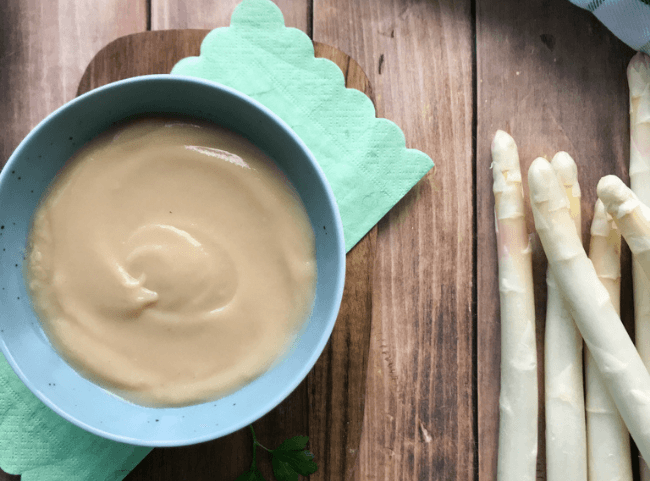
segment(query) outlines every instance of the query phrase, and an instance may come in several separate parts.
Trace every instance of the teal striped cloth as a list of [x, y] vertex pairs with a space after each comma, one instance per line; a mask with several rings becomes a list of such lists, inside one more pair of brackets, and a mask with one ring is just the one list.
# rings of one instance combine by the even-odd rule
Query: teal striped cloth
[[590, 11], [619, 38], [632, 48], [650, 54], [650, 0], [569, 0], [574, 4]]

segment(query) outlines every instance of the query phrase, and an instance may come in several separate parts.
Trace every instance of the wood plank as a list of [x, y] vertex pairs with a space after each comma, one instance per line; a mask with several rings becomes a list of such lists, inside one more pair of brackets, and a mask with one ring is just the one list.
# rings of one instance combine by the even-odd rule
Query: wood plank
[[[210, 0], [194, 0], [190, 2], [183, 0], [151, 0], [151, 30], [176, 29], [211, 29], [229, 25], [232, 11], [242, 0], [221, 0], [217, 2]], [[273, 0], [281, 9], [285, 18], [285, 26], [297, 28], [311, 35], [311, 1], [305, 0]]]
[[435, 173], [428, 174], [379, 224], [376, 260], [373, 277], [373, 315], [364, 428], [354, 480], [465, 480], [474, 479], [472, 389], [473, 328], [472, 309], [472, 40], [471, 1], [445, 0], [422, 2], [402, 0], [314, 0], [314, 39], [337, 47], [354, 57], [371, 79], [379, 116], [394, 120], [405, 132], [407, 145], [427, 152], [438, 165]]
[[[539, 155], [550, 159], [558, 150], [565, 150], [574, 156], [579, 168], [579, 179], [582, 187], [583, 229], [586, 245], [596, 195], [595, 186], [601, 175], [614, 173], [627, 179], [629, 140], [625, 68], [633, 52], [619, 41], [588, 12], [580, 9], [563, 0], [531, 0], [523, 10], [514, 0], [502, 2], [479, 0], [477, 4], [477, 174], [477, 328], [479, 481], [496, 480], [500, 346], [499, 300], [494, 226], [490, 144], [496, 129], [503, 129], [512, 134], [518, 144], [524, 177], [531, 162]], [[545, 258], [536, 234], [532, 239], [533, 246], [540, 390], [540, 435], [537, 479], [545, 479], [545, 461], [543, 393], [543, 339], [546, 297]], [[630, 261], [629, 252], [623, 256], [622, 317], [627, 327], [632, 328]], [[529, 231], [533, 231], [532, 215], [528, 207], [527, 220]], [[527, 180], [523, 182], [527, 194]]]
[[[308, 433], [321, 469], [312, 479], [332, 479], [329, 473], [342, 473], [351, 469], [358, 449], [363, 419], [363, 408], [370, 327], [372, 271], [376, 232], [376, 228], [348, 254], [346, 284], [341, 311], [330, 342], [306, 381], [302, 383], [286, 401], [254, 425], [259, 439], [266, 446], [275, 447], [288, 437]], [[114, 80], [135, 75], [166, 72], [182, 57], [198, 54], [201, 41], [208, 30], [173, 30], [146, 32], [118, 39], [99, 52], [88, 67], [80, 83], [79, 94]], [[251, 460], [250, 435], [246, 429], [222, 439], [192, 447], [154, 450], [129, 476], [129, 480], [169, 479], [175, 480], [191, 474], [192, 479], [212, 479], [216, 471], [220, 474], [220, 479], [234, 479], [246, 469]], [[370, 93], [370, 86], [367, 78], [357, 63], [341, 52], [327, 45], [315, 44], [316, 55], [332, 59], [342, 68], [348, 86]], [[269, 462], [262, 462], [262, 471], [270, 476]]]
[[[4, 126], [0, 131], [0, 166], [4, 165], [11, 153], [28, 132], [49, 113], [74, 97], [80, 77], [88, 63], [99, 49], [114, 38], [146, 29], [146, 0], [60, 0], [54, 4], [21, 0], [4, 0], [0, 20], [0, 47], [2, 51], [2, 67], [0, 71], [0, 124]], [[101, 15], [91, 15], [90, 12], [101, 12]]]
[[[35, 125], [51, 112], [74, 97], [81, 74], [93, 55], [105, 44], [116, 37], [146, 29], [147, 21], [146, 0], [60, 0], [55, 3], [33, 2], [25, 0], [9, 0], [2, 3], [0, 22], [0, 118], [0, 168], [4, 165], [10, 155], [19, 143]], [[19, 476], [11, 476], [0, 471], [0, 481], [18, 480]], [[89, 12], [101, 12], [103, 15], [89, 15]]]
[[88, 65], [79, 83], [77, 94], [79, 95], [102, 85], [122, 79], [134, 76], [161, 73], [168, 73], [179, 60], [188, 56], [198, 55], [201, 42], [210, 30], [198, 29], [196, 30], [175, 30], [144, 32], [115, 39], [99, 51]]

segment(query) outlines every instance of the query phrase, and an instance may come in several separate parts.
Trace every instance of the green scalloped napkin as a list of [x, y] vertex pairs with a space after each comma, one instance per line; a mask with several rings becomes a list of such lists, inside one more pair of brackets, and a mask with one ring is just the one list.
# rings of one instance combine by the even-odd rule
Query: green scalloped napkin
[[[377, 119], [371, 101], [359, 91], [345, 88], [342, 72], [332, 61], [314, 58], [313, 45], [307, 36], [298, 30], [285, 27], [282, 12], [269, 0], [244, 0], [233, 13], [230, 27], [215, 29], [204, 39], [200, 56], [184, 59], [175, 66], [171, 73], [201, 77], [227, 85], [247, 94], [267, 106], [287, 122], [309, 147], [323, 169], [334, 191], [343, 221], [347, 250], [351, 249], [434, 164], [422, 151], [406, 149], [403, 133], [396, 125], [386, 119]], [[0, 355], [0, 467], [9, 473], [22, 474], [22, 481], [120, 481], [149, 453], [150, 449], [117, 443], [86, 432], [60, 417], [39, 401], [22, 383]]]
[[215, 29], [207, 35], [202, 44], [200, 56], [182, 59], [172, 70], [172, 74], [188, 75], [218, 82], [242, 92], [259, 101], [278, 115], [301, 137], [319, 162], [335, 194], [344, 227], [346, 250], [350, 250], [433, 166], [431, 159], [420, 151], [405, 148], [403, 132], [393, 122], [375, 117], [374, 105], [367, 96], [355, 89], [346, 89], [342, 71], [330, 60], [315, 57], [313, 45], [308, 36], [295, 28], [286, 28], [280, 9], [269, 0], [244, 0], [233, 13], [230, 27]]
[[17, 376], [5, 360], [4, 356], [0, 355], [0, 466], [5, 471], [12, 474], [22, 474], [21, 481], [120, 481], [150, 452], [150, 448], [137, 447], [107, 440], [81, 429], [57, 415], [32, 394]]

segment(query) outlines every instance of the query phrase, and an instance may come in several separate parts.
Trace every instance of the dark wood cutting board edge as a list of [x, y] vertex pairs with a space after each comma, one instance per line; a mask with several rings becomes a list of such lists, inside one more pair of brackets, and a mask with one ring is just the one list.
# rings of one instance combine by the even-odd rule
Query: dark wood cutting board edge
[[[319, 469], [310, 480], [348, 479], [354, 470], [363, 423], [372, 309], [372, 272], [375, 256], [377, 228], [375, 227], [347, 255], [346, 282], [341, 309], [331, 339], [313, 370], [288, 399], [254, 425], [260, 442], [273, 449], [289, 436], [308, 434]], [[99, 51], [88, 66], [79, 84], [78, 95], [105, 84], [135, 76], [169, 72], [175, 63], [186, 56], [198, 56], [201, 42], [210, 30], [168, 30], [143, 32], [118, 38]], [[246, 429], [223, 438], [198, 445], [180, 448], [154, 449], [126, 479], [131, 480], [233, 480], [247, 469], [252, 459], [250, 434]], [[315, 42], [315, 55], [333, 60], [344, 73], [347, 87], [359, 89], [372, 99], [372, 91], [367, 77], [357, 62], [336, 48]], [[262, 472], [270, 478], [270, 464], [265, 456], [261, 455]]]

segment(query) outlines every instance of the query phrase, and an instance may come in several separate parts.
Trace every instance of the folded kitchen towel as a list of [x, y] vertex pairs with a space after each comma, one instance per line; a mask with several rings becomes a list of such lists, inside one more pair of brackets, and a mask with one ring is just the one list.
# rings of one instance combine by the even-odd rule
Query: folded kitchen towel
[[590, 11], [621, 40], [634, 49], [650, 54], [650, 0], [569, 0], [574, 4]]
[[[312, 43], [304, 33], [284, 26], [282, 12], [269, 0], [244, 0], [233, 14], [230, 27], [216, 29], [208, 35], [203, 43], [200, 57], [184, 59], [174, 68], [173, 73], [200, 77], [219, 82], [244, 92], [267, 106], [287, 122], [307, 144], [322, 167], [334, 191], [343, 220], [347, 250], [351, 249], [365, 234], [434, 164], [428, 156], [416, 150], [406, 149], [404, 137], [400, 129], [390, 121], [376, 118], [372, 102], [361, 92], [345, 88], [342, 72], [329, 60], [315, 58]], [[121, 481], [151, 449], [117, 443], [90, 434], [61, 418], [44, 405], [24, 386], [0, 354], [0, 468], [14, 474], [22, 474], [22, 481]]]

